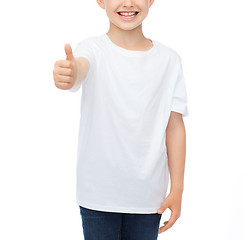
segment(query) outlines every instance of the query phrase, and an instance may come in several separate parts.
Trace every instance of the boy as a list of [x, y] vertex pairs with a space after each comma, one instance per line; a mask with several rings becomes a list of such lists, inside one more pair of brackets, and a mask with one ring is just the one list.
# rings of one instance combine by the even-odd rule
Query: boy
[[[65, 44], [66, 60], [56, 61], [53, 72], [55, 84], [59, 89], [75, 92], [82, 86], [80, 129], [78, 139], [77, 186], [77, 200], [82, 218], [83, 233], [86, 240], [136, 239], [152, 240], [157, 239], [158, 233], [164, 232], [173, 225], [180, 215], [183, 186], [185, 159], [185, 128], [182, 116], [188, 115], [186, 90], [180, 56], [173, 50], [157, 41], [144, 37], [142, 30], [142, 23], [155, 0], [97, 0], [98, 5], [105, 10], [110, 22], [110, 27], [108, 32], [99, 36], [89, 37], [79, 42], [73, 54], [70, 44]], [[162, 214], [168, 207], [171, 211], [170, 221], [165, 221], [163, 226], [159, 228], [160, 219]], [[166, 197], [169, 175], [170, 171], [171, 187], [169, 195]]]

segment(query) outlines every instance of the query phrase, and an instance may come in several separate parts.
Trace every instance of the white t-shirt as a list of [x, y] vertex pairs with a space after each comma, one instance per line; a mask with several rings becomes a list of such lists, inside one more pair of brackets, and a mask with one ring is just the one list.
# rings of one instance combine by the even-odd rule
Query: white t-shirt
[[81, 116], [80, 120], [78, 142], [76, 190], [77, 204], [90, 209], [113, 212], [132, 213], [156, 213], [166, 197], [169, 178], [169, 174], [166, 143], [166, 130], [171, 110], [180, 113], [184, 116], [188, 115], [186, 90], [180, 56], [173, 50], [157, 41], [152, 39], [153, 47], [146, 51], [128, 50], [117, 45], [111, 41], [107, 34], [96, 36], [87, 37], [79, 43], [73, 52], [74, 57], [86, 57], [90, 62], [90, 68], [84, 81], [68, 91], [75, 92], [82, 86], [82, 91], [80, 111]]

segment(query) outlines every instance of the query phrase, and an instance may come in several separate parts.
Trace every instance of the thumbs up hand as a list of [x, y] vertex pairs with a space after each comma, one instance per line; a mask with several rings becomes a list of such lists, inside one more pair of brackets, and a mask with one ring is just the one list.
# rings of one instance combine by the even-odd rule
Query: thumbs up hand
[[71, 46], [67, 43], [65, 46], [66, 60], [60, 60], [56, 61], [54, 66], [53, 73], [54, 78], [55, 86], [61, 89], [66, 90], [72, 88], [76, 80], [77, 76], [77, 62], [74, 56], [73, 55]]

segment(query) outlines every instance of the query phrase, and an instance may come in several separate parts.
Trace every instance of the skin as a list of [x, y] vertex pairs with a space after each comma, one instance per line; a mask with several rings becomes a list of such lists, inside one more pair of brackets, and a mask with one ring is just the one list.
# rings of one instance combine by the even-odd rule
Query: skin
[[[155, 0], [96, 0], [99, 6], [106, 11], [110, 24], [109, 30], [107, 34], [111, 40], [113, 42], [120, 47], [130, 50], [145, 51], [153, 47], [152, 41], [144, 36], [142, 29], [142, 22], [147, 16], [150, 8], [153, 4]], [[172, 211], [169, 220], [164, 222], [164, 225], [160, 227], [158, 233], [161, 233], [172, 227], [181, 214], [181, 207], [183, 188], [185, 163], [186, 143], [186, 134], [182, 114], [172, 111], [166, 129], [166, 144], [171, 184], [170, 192], [156, 213], [162, 214], [168, 208]], [[72, 88], [75, 83], [84, 80], [90, 65], [87, 59], [79, 57], [80, 58], [74, 58], [70, 44], [66, 44], [65, 47], [66, 59], [62, 60], [56, 61], [53, 72], [55, 84], [56, 87], [64, 90]], [[136, 19], [131, 22], [122, 21], [117, 14], [118, 11], [140, 11], [136, 18]]]
[[[152, 41], [144, 36], [142, 29], [142, 23], [147, 16], [150, 8], [154, 2], [154, 0], [97, 0], [98, 5], [105, 10], [107, 15], [109, 19], [110, 26], [107, 34], [111, 40], [113, 42], [119, 46], [126, 49], [131, 50], [145, 51], [153, 47]], [[139, 12], [135, 20], [128, 22], [121, 20], [117, 13], [119, 11], [137, 11]]]
[[168, 207], [171, 210], [171, 214], [169, 220], [164, 222], [164, 226], [160, 226], [158, 233], [161, 233], [173, 226], [173, 225], [181, 215], [181, 208], [183, 188], [184, 176], [185, 163], [186, 145], [186, 134], [182, 114], [177, 112], [171, 111], [170, 117], [167, 125], [166, 132], [166, 146], [167, 150], [169, 173], [170, 171], [171, 187], [170, 192], [163, 202], [159, 209], [158, 213], [162, 214]]
[[[85, 78], [86, 72], [88, 71], [83, 71], [83, 69], [87, 69], [86, 65], [87, 66], [89, 66], [89, 62], [84, 58], [75, 58], [73, 55], [72, 50], [70, 44], [66, 44], [65, 47], [66, 59], [64, 60], [60, 60], [56, 61], [54, 67], [53, 72], [54, 82], [56, 87], [60, 89], [65, 90], [72, 88], [76, 81], [80, 81]], [[84, 66], [78, 66], [82, 64]]]

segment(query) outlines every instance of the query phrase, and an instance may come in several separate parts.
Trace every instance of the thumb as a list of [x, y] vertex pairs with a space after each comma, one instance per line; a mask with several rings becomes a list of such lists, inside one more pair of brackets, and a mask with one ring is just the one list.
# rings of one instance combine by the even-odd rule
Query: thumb
[[160, 207], [157, 211], [158, 214], [162, 214], [168, 207], [169, 206], [169, 202], [167, 198], [166, 198], [162, 205]]
[[161, 214], [165, 211], [166, 207], [162, 205], [157, 211], [158, 214]]
[[68, 60], [73, 60], [74, 58], [72, 51], [72, 49], [70, 45], [71, 44], [66, 43], [68, 44], [65, 44], [65, 48], [66, 58]]

